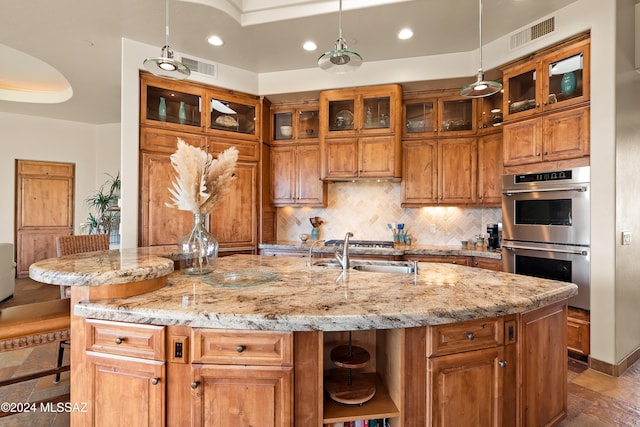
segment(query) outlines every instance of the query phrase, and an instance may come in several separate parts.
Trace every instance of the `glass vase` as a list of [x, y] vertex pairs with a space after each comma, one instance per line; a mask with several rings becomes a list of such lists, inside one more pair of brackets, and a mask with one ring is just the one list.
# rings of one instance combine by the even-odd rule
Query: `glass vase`
[[179, 123], [181, 124], [185, 124], [186, 122], [186, 113], [185, 104], [182, 100], [180, 103], [179, 110]]
[[164, 122], [167, 118], [167, 111], [166, 102], [164, 97], [160, 97], [160, 100], [158, 114], [159, 120]]
[[178, 246], [183, 273], [187, 275], [205, 275], [213, 272], [216, 266], [217, 262], [219, 243], [215, 236], [206, 230], [205, 223], [206, 214], [196, 214], [194, 216], [194, 225], [191, 231], [186, 235], [179, 239]]

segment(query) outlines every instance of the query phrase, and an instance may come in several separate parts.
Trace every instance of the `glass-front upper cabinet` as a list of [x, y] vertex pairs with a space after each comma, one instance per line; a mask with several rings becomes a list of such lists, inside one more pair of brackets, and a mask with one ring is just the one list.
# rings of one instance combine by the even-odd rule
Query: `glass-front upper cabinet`
[[204, 91], [199, 92], [196, 88], [191, 88], [175, 82], [156, 81], [158, 77], [142, 75], [141, 80], [141, 122], [149, 125], [177, 129], [201, 129], [203, 116], [202, 111], [202, 103]]
[[389, 129], [390, 125], [390, 96], [375, 96], [371, 97], [363, 97], [363, 107], [361, 111], [362, 116], [361, 121], [363, 129]]
[[521, 117], [565, 107], [587, 101], [590, 97], [589, 88], [589, 78], [590, 44], [589, 39], [583, 39], [563, 46], [521, 63], [517, 63], [504, 69], [503, 76], [505, 84], [503, 106], [505, 119]]
[[461, 133], [469, 133], [476, 130], [475, 105], [472, 98], [464, 98], [460, 96], [453, 96], [439, 99], [439, 116], [440, 134], [451, 135]]
[[220, 94], [211, 92], [207, 94], [207, 107], [209, 111], [209, 122], [207, 127], [208, 131], [228, 133], [231, 138], [256, 139], [259, 137], [258, 128], [256, 124], [260, 108], [260, 104], [257, 98], [234, 96], [227, 94]]
[[342, 99], [338, 100], [330, 100], [328, 103], [328, 119], [329, 117], [328, 125], [329, 132], [340, 131], [349, 131], [355, 129], [355, 99]]
[[437, 100], [433, 99], [407, 99], [404, 104], [404, 125], [403, 133], [404, 137], [419, 137], [432, 136], [437, 133], [437, 115], [436, 111]]
[[287, 107], [277, 106], [272, 109], [272, 137], [274, 143], [282, 142], [286, 143], [292, 141], [317, 139], [319, 135], [319, 110], [317, 104], [313, 105], [305, 104], [304, 106], [298, 107], [291, 106]]
[[480, 130], [489, 129], [502, 124], [503, 118], [503, 93], [501, 91], [493, 95], [487, 97], [477, 98], [476, 103], [477, 101], [478, 116], [477, 114], [478, 122], [478, 129]]

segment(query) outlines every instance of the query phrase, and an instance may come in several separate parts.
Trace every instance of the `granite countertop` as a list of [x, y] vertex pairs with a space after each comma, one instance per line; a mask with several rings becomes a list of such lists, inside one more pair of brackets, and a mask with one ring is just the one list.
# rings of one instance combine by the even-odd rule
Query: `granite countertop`
[[[501, 254], [500, 250], [490, 250], [485, 247], [472, 247], [464, 248], [460, 245], [398, 245], [393, 248], [369, 248], [349, 247], [349, 253], [359, 255], [378, 255], [401, 256], [405, 255], [458, 256], [472, 256], [496, 259], [501, 259]], [[287, 241], [275, 241], [260, 244], [258, 249], [287, 250], [309, 250], [313, 242]], [[313, 248], [313, 252], [326, 253], [333, 253], [336, 247], [317, 244]]]
[[419, 274], [399, 274], [366, 272], [306, 265], [306, 259], [298, 257], [267, 257], [251, 255], [235, 255], [219, 259], [216, 273], [256, 271], [275, 274], [275, 280], [252, 287], [228, 287], [206, 283], [208, 276], [198, 277], [187, 276], [178, 271], [170, 273], [166, 287], [144, 294], [127, 298], [77, 303], [74, 309], [76, 315], [90, 318], [157, 325], [183, 325], [192, 327], [290, 331], [387, 329], [413, 327], [456, 322], [523, 312], [569, 298], [578, 292], [574, 284], [443, 263], [419, 263]]

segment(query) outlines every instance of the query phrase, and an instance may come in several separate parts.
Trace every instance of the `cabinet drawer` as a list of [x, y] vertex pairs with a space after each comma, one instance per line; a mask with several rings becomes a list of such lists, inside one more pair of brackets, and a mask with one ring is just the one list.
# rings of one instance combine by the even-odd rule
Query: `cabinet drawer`
[[92, 351], [128, 356], [146, 359], [163, 360], [165, 352], [165, 336], [164, 327], [160, 326], [134, 324], [87, 319], [86, 324], [86, 349]]
[[427, 356], [437, 356], [462, 352], [492, 347], [504, 344], [504, 331], [502, 318], [496, 318], [494, 319], [483, 319], [429, 327], [428, 331], [427, 346]]
[[199, 329], [194, 328], [192, 331], [193, 355], [192, 363], [229, 364], [266, 365], [291, 365], [293, 360], [293, 335], [290, 331], [285, 333], [268, 331], [221, 330]]

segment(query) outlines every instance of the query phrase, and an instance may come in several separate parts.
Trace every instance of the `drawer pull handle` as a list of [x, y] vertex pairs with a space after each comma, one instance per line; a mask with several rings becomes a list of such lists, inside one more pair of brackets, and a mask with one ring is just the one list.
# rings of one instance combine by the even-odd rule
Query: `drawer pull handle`
[[115, 343], [118, 345], [119, 345], [125, 342], [126, 337], [118, 337], [115, 339]]
[[475, 337], [474, 333], [470, 332], [467, 332], [466, 335], [467, 339], [471, 341], [475, 339]]
[[239, 353], [241, 353], [245, 351], [246, 350], [246, 346], [244, 345], [239, 345], [236, 347], [236, 351]]
[[507, 362], [503, 360], [502, 360], [498, 362], [498, 365], [502, 368], [506, 368], [507, 364]]
[[156, 385], [159, 384], [160, 380], [160, 378], [156, 377], [151, 379], [151, 383], [152, 385]]
[[197, 389], [200, 383], [198, 382], [200, 381], [195, 381], [190, 384], [191, 389], [195, 390], [196, 389]]

